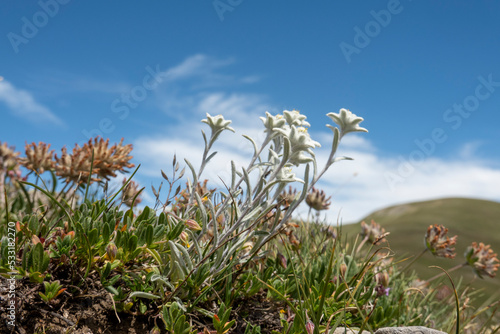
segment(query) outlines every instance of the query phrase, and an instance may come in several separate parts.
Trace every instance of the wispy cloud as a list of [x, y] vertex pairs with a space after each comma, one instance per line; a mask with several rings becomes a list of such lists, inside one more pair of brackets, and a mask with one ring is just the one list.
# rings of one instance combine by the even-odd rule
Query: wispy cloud
[[[214, 71], [219, 68], [227, 66], [234, 63], [234, 59], [229, 58], [223, 60], [214, 58], [201, 54], [197, 54], [187, 58], [180, 64], [165, 71], [163, 76], [170, 81], [177, 81], [183, 79], [187, 79], [195, 76], [198, 77], [211, 77], [220, 78], [220, 74], [216, 75]], [[217, 83], [216, 80], [212, 80], [213, 85]]]
[[[35, 74], [31, 74], [29, 77], [30, 87], [36, 90], [39, 94], [52, 97], [65, 95], [69, 93], [81, 93], [86, 94], [90, 93], [107, 94], [117, 94], [125, 92], [131, 88], [131, 85], [124, 80], [115, 79], [111, 80], [107, 79], [103, 80], [83, 74], [79, 74], [71, 73], [54, 69], [45, 69]], [[120, 77], [120, 74], [112, 72], [110, 76], [115, 77]]]
[[[140, 172], [145, 177], [160, 179], [160, 168], [167, 172], [174, 154], [180, 162], [185, 158], [198, 167], [203, 151], [203, 143], [200, 130], [210, 131], [200, 121], [207, 112], [213, 115], [220, 114], [233, 121], [231, 125], [238, 133], [224, 133], [212, 149], [219, 152], [206, 168], [203, 177], [208, 179], [215, 185], [222, 188], [223, 184], [220, 179], [227, 183], [230, 179], [230, 163], [233, 159], [238, 166], [246, 166], [253, 151], [251, 144], [240, 135], [246, 134], [260, 142], [264, 136], [262, 124], [258, 117], [264, 115], [264, 111], [278, 112], [266, 96], [232, 91], [229, 86], [224, 89], [200, 89], [195, 92], [183, 88], [192, 87], [193, 82], [208, 78], [217, 81], [217, 70], [224, 66], [213, 66], [208, 72], [199, 65], [211, 60], [203, 56], [196, 56], [169, 73], [175, 73], [169, 87], [174, 89], [163, 91], [163, 98], [170, 103], [162, 105], [168, 110], [182, 111], [182, 116], [176, 123], [166, 127], [161, 133], [151, 134], [140, 137], [134, 143], [134, 150], [136, 158], [143, 163]], [[353, 157], [355, 161], [342, 161], [333, 165], [317, 186], [332, 196], [332, 207], [327, 213], [329, 222], [335, 223], [338, 215], [345, 222], [354, 222], [373, 211], [393, 204], [444, 197], [470, 197], [494, 200], [500, 200], [500, 170], [481, 160], [475, 159], [451, 159], [429, 158], [419, 165], [403, 182], [391, 187], [386, 180], [386, 172], [396, 170], [400, 164], [399, 157], [390, 155], [370, 141], [370, 133], [359, 135], [348, 134], [343, 140], [338, 155]], [[311, 129], [311, 136], [323, 145], [315, 152], [320, 165], [327, 160], [332, 139], [332, 132], [326, 129]], [[463, 149], [470, 155], [474, 147]], [[181, 80], [185, 80], [183, 87], [177, 85]], [[300, 212], [305, 213], [308, 209], [302, 208]], [[233, 82], [241, 79], [233, 76]], [[222, 84], [214, 82], [212, 87]]]
[[459, 156], [463, 159], [470, 159], [475, 158], [475, 155], [478, 150], [483, 144], [481, 141], [472, 141], [466, 143], [460, 148], [459, 152]]
[[[161, 76], [165, 81], [155, 92], [159, 108], [170, 116], [177, 119], [186, 119], [199, 111], [203, 114], [216, 104], [227, 111], [237, 108], [245, 108], [249, 104], [245, 104], [245, 100], [265, 100], [263, 96], [235, 93], [234, 89], [259, 82], [260, 77], [256, 75], [248, 75], [240, 77], [224, 73], [225, 69], [236, 62], [233, 58], [219, 59], [202, 54], [198, 54], [187, 58], [179, 64], [162, 72]], [[225, 105], [220, 104], [224, 100]]]
[[30, 92], [17, 88], [13, 84], [3, 79], [0, 83], [0, 101], [4, 102], [12, 114], [26, 119], [33, 122], [46, 121], [61, 126], [65, 123], [46, 107], [36, 101]]
[[134, 143], [134, 152], [138, 161], [146, 161], [141, 172], [150, 176], [158, 176], [159, 170], [164, 168], [170, 164], [168, 160], [176, 154], [179, 160], [187, 159], [195, 166], [199, 165], [203, 151], [201, 129], [209, 133], [209, 130], [200, 122], [208, 112], [213, 115], [222, 114], [233, 122], [231, 126], [238, 130], [237, 134], [229, 132], [223, 133], [220, 139], [214, 146], [214, 150], [218, 151], [217, 155], [209, 165], [204, 176], [222, 187], [222, 183], [218, 183], [219, 177], [223, 174], [227, 175], [230, 170], [230, 161], [234, 160], [238, 165], [243, 165], [251, 155], [253, 150], [249, 142], [240, 135], [244, 134], [249, 135], [258, 141], [262, 140], [263, 134], [260, 127], [261, 122], [258, 118], [260, 110], [267, 110], [266, 105], [261, 97], [255, 95], [214, 93], [196, 97], [190, 103], [195, 103], [194, 113], [174, 125], [166, 126], [164, 132], [138, 138]]

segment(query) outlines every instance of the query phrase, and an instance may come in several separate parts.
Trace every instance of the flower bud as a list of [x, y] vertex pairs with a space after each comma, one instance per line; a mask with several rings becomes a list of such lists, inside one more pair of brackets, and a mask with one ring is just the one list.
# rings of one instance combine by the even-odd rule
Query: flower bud
[[106, 254], [109, 260], [110, 261], [114, 261], [114, 260], [116, 257], [118, 250], [115, 244], [113, 243], [109, 243], [106, 248]]
[[151, 334], [161, 334], [161, 330], [157, 327], [155, 327], [148, 333]]
[[347, 271], [347, 265], [344, 263], [343, 262], [340, 266], [340, 273], [342, 277], [345, 277], [345, 275]]
[[389, 294], [390, 288], [387, 288], [382, 285], [377, 285], [375, 288], [375, 290], [377, 297], [384, 296], [382, 295], [388, 296]]
[[242, 248], [242, 252], [247, 253], [247, 254], [253, 249], [254, 245], [254, 243], [250, 241], [246, 241], [248, 242], [245, 242]]
[[194, 220], [190, 219], [187, 219], [185, 222], [186, 227], [193, 231], [198, 231], [202, 230], [201, 226]]
[[188, 239], [189, 241], [189, 236], [187, 232], [186, 231], [182, 231], [180, 235], [179, 236], [180, 240], [189, 248], [189, 244]]
[[389, 275], [385, 270], [384, 272], [380, 272], [375, 275], [375, 280], [376, 282], [384, 287], [388, 287], [389, 283]]
[[287, 268], [287, 259], [280, 253], [278, 253], [277, 257], [280, 265], [285, 269]]
[[312, 321], [308, 320], [305, 326], [306, 328], [306, 330], [308, 334], [312, 334], [314, 331], [314, 327], [315, 329], [314, 323]]

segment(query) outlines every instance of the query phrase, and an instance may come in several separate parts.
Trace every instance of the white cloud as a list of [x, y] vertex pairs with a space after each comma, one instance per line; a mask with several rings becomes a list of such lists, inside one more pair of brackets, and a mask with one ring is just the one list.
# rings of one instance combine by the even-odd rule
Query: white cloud
[[19, 116], [34, 122], [47, 121], [59, 125], [64, 125], [64, 122], [47, 108], [36, 101], [32, 95], [28, 91], [17, 88], [8, 81], [2, 80], [4, 81], [0, 81], [0, 101], [3, 101], [14, 115]]
[[[60, 97], [64, 97], [70, 93], [82, 93], [86, 94], [90, 93], [107, 94], [120, 94], [131, 90], [131, 85], [124, 80], [110, 79], [103, 80], [83, 74], [77, 74], [63, 71], [52, 68], [42, 70], [29, 76], [30, 83], [30, 87], [36, 90], [39, 95], [43, 95], [51, 98]], [[112, 71], [108, 76], [115, 78], [121, 77], [121, 74]]]
[[249, 95], [214, 93], [199, 96], [191, 102], [196, 103], [195, 114], [175, 125], [167, 127], [164, 132], [168, 135], [155, 134], [157, 135], [140, 137], [134, 143], [134, 153], [138, 161], [147, 161], [141, 172], [149, 176], [158, 176], [160, 169], [166, 170], [171, 164], [171, 160], [176, 153], [178, 160], [188, 159], [195, 167], [199, 166], [204, 149], [201, 129], [210, 137], [210, 129], [200, 121], [206, 117], [206, 112], [214, 115], [221, 114], [233, 122], [231, 126], [238, 132], [234, 133], [228, 131], [224, 132], [212, 148], [219, 153], [209, 164], [205, 173], [205, 177], [222, 186], [218, 179], [222, 174], [228, 175], [230, 168], [230, 161], [233, 160], [240, 166], [244, 165], [254, 151], [250, 142], [241, 135], [246, 134], [258, 142], [263, 141], [263, 134], [260, 126], [261, 122], [258, 118], [257, 110], [265, 110], [265, 105], [259, 96]]
[[[371, 142], [369, 134], [349, 134], [344, 137], [337, 155], [353, 157], [355, 161], [341, 161], [333, 165], [317, 186], [333, 197], [331, 208], [327, 213], [328, 221], [335, 224], [338, 215], [343, 222], [355, 222], [375, 210], [399, 203], [446, 197], [470, 197], [494, 200], [500, 200], [500, 169], [492, 167], [483, 161], [475, 159], [465, 159], [449, 160], [431, 157], [417, 165], [411, 166], [402, 165], [398, 156], [389, 156]], [[166, 127], [162, 133], [146, 135], [137, 139], [134, 143], [134, 151], [136, 158], [144, 164], [139, 172], [145, 177], [154, 177], [160, 179], [160, 168], [168, 173], [174, 153], [181, 163], [185, 157], [198, 169], [203, 151], [203, 143], [200, 130], [210, 131], [201, 121], [207, 111], [212, 115], [223, 114], [225, 118], [233, 121], [232, 126], [237, 133], [224, 132], [212, 149], [219, 152], [206, 168], [203, 176], [219, 187], [224, 187], [219, 177], [229, 183], [230, 161], [235, 160], [239, 166], [246, 166], [253, 151], [251, 144], [240, 136], [245, 133], [259, 142], [263, 140], [262, 124], [258, 117], [263, 115], [266, 110], [276, 113], [275, 109], [267, 103], [265, 96], [220, 90], [214, 91], [198, 91], [188, 95], [180, 88], [172, 96], [172, 91], [164, 92], [167, 99], [180, 110], [192, 110], [189, 114], [184, 113], [177, 124]], [[311, 128], [311, 136], [323, 144], [316, 153], [319, 166], [323, 166], [328, 156], [332, 138], [332, 132], [324, 128], [318, 132]], [[208, 60], [204, 57], [196, 57], [173, 72], [177, 78], [185, 78], [189, 75], [195, 80], [207, 73], [200, 74], [200, 64]], [[387, 179], [388, 173], [404, 175], [391, 184]], [[302, 214], [308, 211], [306, 207], [298, 211]], [[300, 170], [296, 170], [297, 176], [301, 177]], [[474, 151], [466, 148], [467, 153]]]
[[462, 159], [469, 159], [474, 158], [475, 154], [482, 145], [483, 143], [480, 141], [474, 141], [466, 143], [460, 148], [459, 155]]
[[[382, 158], [373, 153], [353, 150], [340, 153], [353, 157], [355, 161], [344, 161], [335, 165], [325, 175], [323, 184], [326, 192], [335, 194], [332, 203], [332, 207], [334, 214], [341, 210], [345, 222], [356, 221], [373, 211], [388, 206], [401, 203], [447, 197], [469, 197], [493, 200], [500, 200], [500, 194], [498, 190], [500, 186], [500, 169], [496, 169], [478, 160], [466, 161], [462, 159], [450, 160], [435, 158], [430, 158], [418, 165], [404, 165], [407, 169], [398, 171], [402, 166], [400, 160], [395, 158]], [[388, 173], [401, 176], [392, 185], [387, 179]]]
[[163, 76], [170, 81], [174, 81], [182, 79], [186, 79], [194, 76], [198, 76], [202, 75], [207, 76], [214, 75], [214, 70], [218, 68], [226, 66], [234, 62], [232, 59], [222, 60], [214, 59], [202, 54], [196, 54], [198, 55], [191, 56], [187, 58], [180, 64], [165, 71]]
[[177, 120], [192, 120], [193, 115], [203, 115], [207, 112], [213, 114], [214, 104], [224, 113], [235, 111], [234, 114], [239, 114], [244, 108], [245, 114], [253, 111], [245, 108], [249, 107], [255, 109], [261, 107], [245, 101], [255, 101], [260, 100], [261, 104], [265, 100], [263, 96], [246, 94], [228, 93], [234, 88], [256, 83], [260, 80], [260, 76], [250, 75], [239, 77], [222, 73], [222, 69], [235, 63], [234, 59], [219, 59], [199, 54], [187, 58], [179, 64], [162, 72], [162, 77], [165, 81], [155, 90], [155, 94], [159, 108], [171, 117]]

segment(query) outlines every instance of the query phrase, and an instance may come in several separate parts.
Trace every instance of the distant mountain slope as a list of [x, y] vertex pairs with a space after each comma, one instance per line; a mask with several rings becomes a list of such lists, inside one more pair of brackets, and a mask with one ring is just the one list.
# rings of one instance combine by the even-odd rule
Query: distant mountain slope
[[[463, 254], [465, 250], [473, 241], [490, 244], [494, 252], [500, 255], [500, 203], [490, 201], [462, 198], [448, 198], [428, 201], [411, 203], [389, 207], [372, 213], [363, 219], [368, 223], [373, 219], [389, 232], [388, 240], [390, 248], [396, 252], [396, 257], [400, 258], [418, 254], [424, 249], [424, 236], [428, 226], [434, 224], [440, 224], [449, 229], [448, 236], [458, 235], [455, 260], [435, 258], [428, 252], [421, 257], [413, 266], [422, 278], [429, 278], [440, 272], [437, 268], [427, 268], [431, 265], [436, 265], [445, 269], [449, 269], [465, 261]], [[472, 286], [476, 288], [486, 288], [487, 297], [500, 291], [500, 270], [495, 278], [474, 279]], [[452, 277], [457, 281], [460, 276], [464, 276], [464, 283], [469, 283], [475, 276], [469, 266], [453, 272]], [[360, 231], [360, 223], [343, 226], [344, 233], [351, 235]]]

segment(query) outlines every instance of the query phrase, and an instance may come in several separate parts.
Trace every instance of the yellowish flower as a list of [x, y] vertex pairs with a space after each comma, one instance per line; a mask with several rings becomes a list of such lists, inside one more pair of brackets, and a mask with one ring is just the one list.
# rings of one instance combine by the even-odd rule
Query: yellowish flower
[[278, 198], [278, 202], [282, 208], [286, 208], [297, 198], [298, 194], [296, 189], [292, 188], [290, 185], [288, 191], [284, 191], [280, 194]]
[[42, 142], [35, 144], [34, 142], [31, 144], [25, 144], [25, 151], [26, 157], [20, 159], [20, 163], [25, 167], [30, 170], [35, 171], [41, 175], [45, 170], [50, 170], [54, 169], [55, 163], [53, 159], [54, 154], [54, 150], [50, 150], [50, 144], [46, 144]]
[[465, 255], [467, 262], [473, 269], [476, 274], [481, 278], [486, 275], [492, 278], [495, 277], [497, 271], [500, 265], [497, 256], [490, 247], [490, 245], [485, 245], [482, 243], [476, 244], [478, 243], [474, 242], [466, 250]]
[[306, 202], [309, 207], [317, 211], [325, 210], [329, 209], [329, 207], [331, 203], [330, 198], [331, 200], [331, 196], [327, 198], [323, 190], [319, 190], [313, 187], [311, 191], [307, 194], [306, 198]]
[[[61, 157], [55, 156], [56, 164], [56, 174], [66, 180], [66, 182], [74, 182], [80, 184], [86, 183], [90, 173], [97, 176], [91, 178], [91, 183], [95, 181], [101, 181], [103, 178], [107, 180], [116, 176], [116, 171], [125, 172], [125, 168], [130, 168], [135, 166], [128, 161], [133, 158], [129, 154], [132, 149], [132, 144], [123, 145], [123, 137], [119, 143], [109, 147], [109, 139], [105, 140], [98, 137], [90, 140], [81, 147], [76, 144], [71, 154], [67, 154], [67, 149], [63, 147]], [[94, 158], [91, 172], [92, 154]]]
[[[9, 176], [18, 174], [17, 171], [19, 170], [18, 161], [20, 153], [15, 151], [15, 147], [9, 147], [5, 141], [3, 144], [0, 142], [0, 172], [4, 172], [10, 175]], [[13, 172], [15, 173], [8, 173]]]
[[361, 224], [361, 230], [362, 228], [361, 236], [369, 241], [374, 244], [385, 241], [385, 237], [390, 233], [384, 231], [386, 230], [380, 226], [380, 225], [373, 220], [372, 220], [369, 226], [368, 224], [367, 224], [363, 221]]
[[456, 244], [457, 236], [450, 238], [446, 236], [448, 229], [441, 225], [432, 225], [428, 227], [425, 237], [425, 241], [426, 247], [430, 250], [432, 254], [438, 257], [451, 258], [455, 258], [455, 249], [453, 246]]
[[[123, 203], [129, 207], [135, 206], [139, 204], [142, 200], [140, 196], [136, 196], [140, 190], [138, 184], [131, 180], [123, 190], [122, 193], [122, 199]], [[124, 177], [123, 184], [125, 184], [127, 179], [125, 178]], [[135, 197], [135, 202], [134, 200]]]

